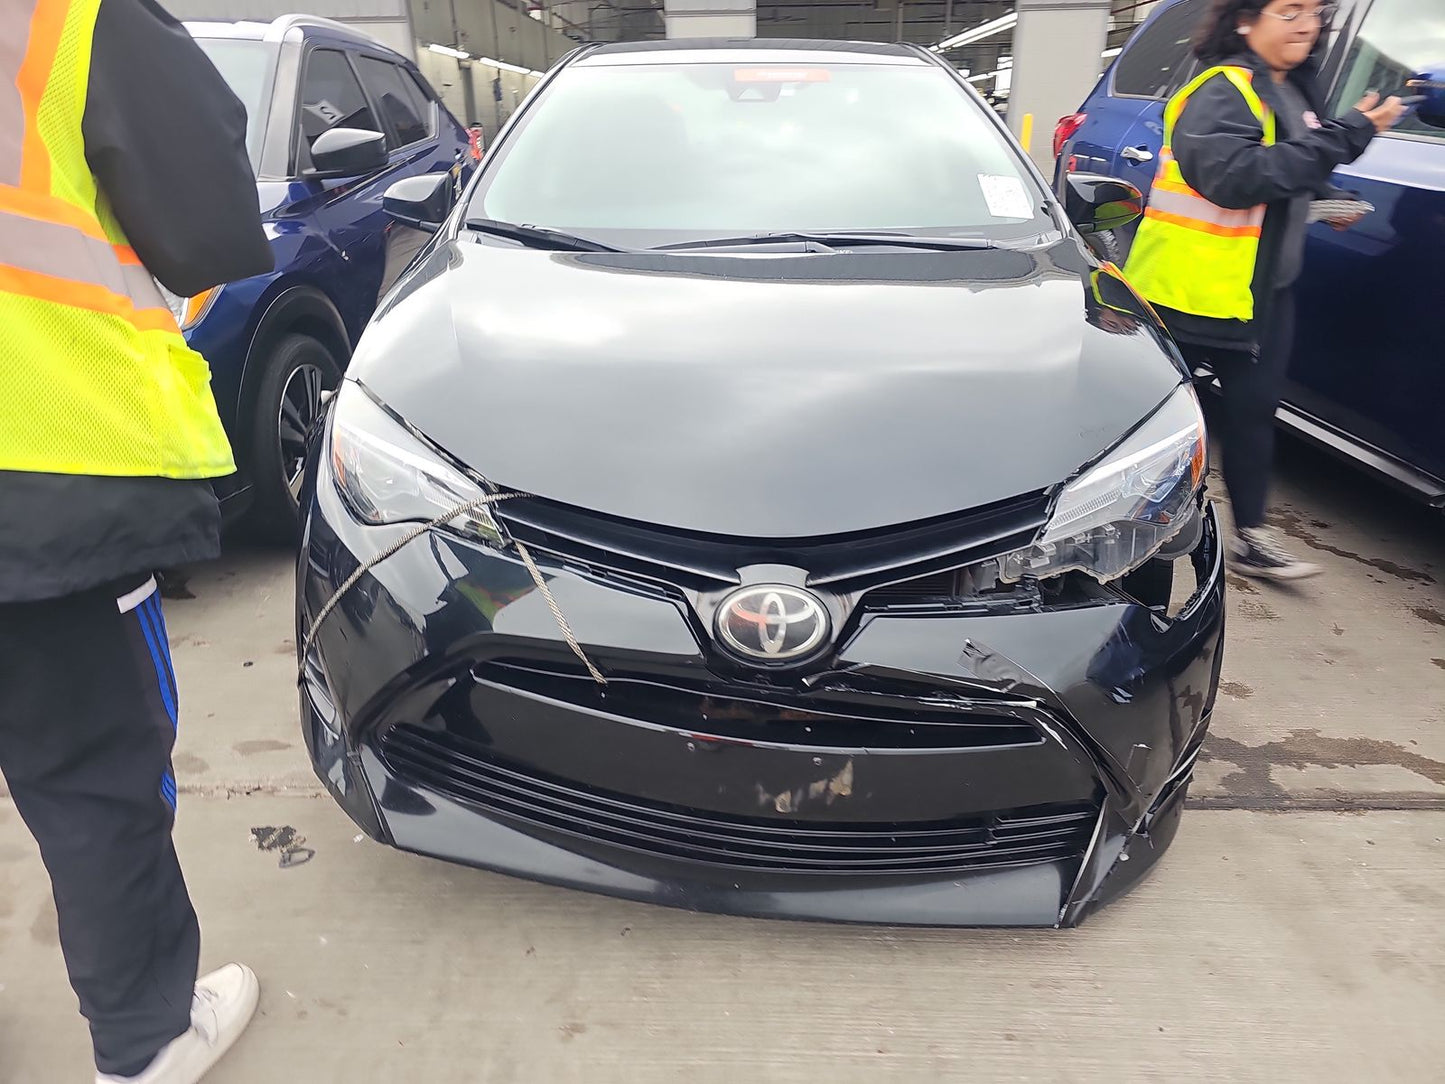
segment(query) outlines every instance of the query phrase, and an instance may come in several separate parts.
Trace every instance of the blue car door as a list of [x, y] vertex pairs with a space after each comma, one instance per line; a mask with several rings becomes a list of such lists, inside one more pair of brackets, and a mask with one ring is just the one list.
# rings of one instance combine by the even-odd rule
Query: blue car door
[[[307, 165], [307, 149], [321, 132], [340, 125], [380, 132], [387, 138], [388, 166], [366, 176], [316, 182], [325, 190], [313, 204], [313, 227], [332, 253], [335, 270], [322, 285], [335, 302], [354, 341], [368, 321], [387, 282], [390, 220], [381, 207], [384, 193], [394, 182], [439, 166], [439, 109], [404, 66], [384, 53], [372, 53], [349, 42], [332, 44], [323, 40], [308, 51], [303, 70], [299, 114], [301, 167]], [[453, 164], [449, 159], [438, 168], [447, 169]]]
[[[1437, 478], [1445, 480], [1445, 351], [1441, 345], [1441, 313], [1445, 311], [1445, 130], [1411, 114], [1390, 134], [1377, 139], [1361, 159], [1335, 173], [1335, 184], [1358, 193], [1377, 208], [1359, 224], [1344, 233], [1319, 224], [1311, 229], [1304, 269], [1297, 288], [1299, 317], [1286, 400], [1305, 412]], [[1369, 90], [1397, 92], [1416, 72], [1445, 70], [1445, 6], [1438, 0], [1374, 0], [1345, 54], [1331, 99], [1332, 113], [1346, 110]]]
[[361, 52], [355, 58], [362, 84], [375, 108], [391, 150], [391, 168], [383, 182], [369, 191], [358, 211], [367, 231], [368, 259], [368, 284], [375, 282], [374, 302], [388, 289], [432, 235], [393, 222], [380, 208], [385, 189], [399, 179], [429, 173], [452, 172], [458, 192], [465, 164], [462, 145], [454, 137], [455, 126], [413, 71], [390, 54]]
[[[1109, 132], [1101, 172], [1133, 183], [1147, 196], [1152, 186], [1159, 151], [1163, 141], [1163, 115], [1166, 102], [1199, 68], [1189, 47], [1193, 32], [1206, 8], [1208, 0], [1181, 0], [1158, 11], [1130, 41], [1108, 77], [1110, 94], [1107, 104], [1101, 103], [1101, 110], [1112, 111], [1123, 123]], [[1132, 237], [1133, 227], [1120, 232], [1125, 243]]]
[[1063, 175], [1068, 172], [1112, 174], [1117, 150], [1132, 129], [1143, 103], [1135, 99], [1115, 97], [1107, 92], [1107, 74], [1105, 80], [1080, 110], [1088, 117], [1076, 134], [1064, 147], [1060, 157], [1058, 180], [1062, 183]]

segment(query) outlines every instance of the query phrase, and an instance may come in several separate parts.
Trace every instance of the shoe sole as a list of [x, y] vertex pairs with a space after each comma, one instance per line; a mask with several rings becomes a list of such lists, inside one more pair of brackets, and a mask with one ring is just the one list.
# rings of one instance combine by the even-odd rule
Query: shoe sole
[[1228, 567], [1239, 574], [1247, 577], [1278, 582], [1291, 582], [1316, 577], [1324, 571], [1320, 566], [1306, 566], [1302, 571], [1262, 569], [1252, 566], [1227, 562]]

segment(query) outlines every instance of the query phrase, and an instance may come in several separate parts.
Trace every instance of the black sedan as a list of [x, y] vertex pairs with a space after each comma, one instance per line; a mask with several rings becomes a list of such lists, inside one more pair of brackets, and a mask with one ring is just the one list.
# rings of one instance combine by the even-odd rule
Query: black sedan
[[898, 924], [1069, 925], [1138, 882], [1172, 840], [1215, 699], [1225, 612], [1219, 527], [1204, 494], [1207, 449], [1199, 407], [1176, 351], [1150, 311], [1080, 237], [1138, 214], [1137, 191], [1076, 177], [1063, 209], [988, 107], [949, 66], [911, 46], [760, 42], [612, 45], [582, 49], [554, 70], [503, 134], [459, 201], [446, 175], [402, 181], [387, 197], [392, 215], [435, 236], [380, 308], [312, 441], [297, 610], [304, 731], [319, 777], [366, 833], [400, 848], [578, 888], [707, 911]]

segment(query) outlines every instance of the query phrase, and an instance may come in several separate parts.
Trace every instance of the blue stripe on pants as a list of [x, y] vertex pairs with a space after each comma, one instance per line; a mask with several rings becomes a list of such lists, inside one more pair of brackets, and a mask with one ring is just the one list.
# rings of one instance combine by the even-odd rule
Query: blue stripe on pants
[[152, 600], [148, 600], [135, 610], [153, 662], [162, 699], [173, 727], [178, 727], [178, 716], [177, 707], [173, 696], [169, 666], [169, 647], [162, 633], [156, 625], [150, 604]]

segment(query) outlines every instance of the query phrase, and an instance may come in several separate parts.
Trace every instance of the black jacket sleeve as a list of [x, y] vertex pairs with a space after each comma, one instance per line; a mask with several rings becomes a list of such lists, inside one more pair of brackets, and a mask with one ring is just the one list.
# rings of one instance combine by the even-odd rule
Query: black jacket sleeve
[[1171, 144], [1185, 182], [1217, 206], [1239, 209], [1328, 190], [1330, 175], [1336, 167], [1359, 158], [1375, 135], [1374, 125], [1355, 109], [1337, 120], [1326, 121], [1302, 139], [1280, 141], [1269, 147], [1262, 145], [1263, 130], [1238, 90], [1223, 76], [1214, 77], [1192, 94], [1177, 122]]
[[83, 133], [88, 164], [143, 264], [169, 291], [188, 297], [212, 286], [270, 271], [274, 261], [260, 221], [256, 184], [246, 147], [246, 110], [187, 31], [152, 0], [102, 0], [97, 15]]

